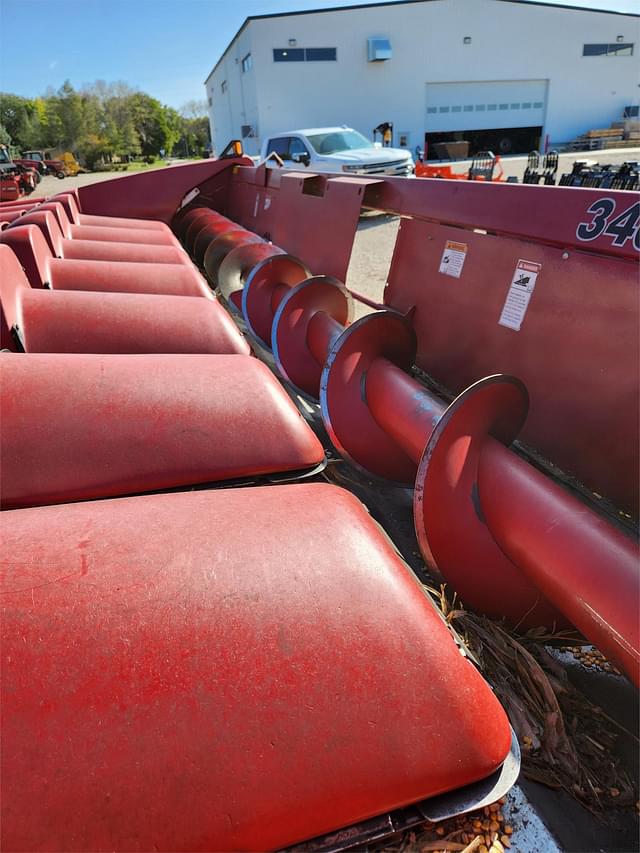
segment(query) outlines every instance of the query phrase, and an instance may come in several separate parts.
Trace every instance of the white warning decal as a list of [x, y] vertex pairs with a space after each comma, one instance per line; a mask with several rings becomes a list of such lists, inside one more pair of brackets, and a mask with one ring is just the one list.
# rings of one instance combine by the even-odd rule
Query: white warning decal
[[541, 270], [541, 264], [524, 260], [519, 260], [499, 319], [499, 324], [516, 331], [520, 331], [532, 295], [536, 284], [537, 277]]
[[457, 278], [461, 276], [468, 249], [468, 245], [464, 243], [460, 243], [452, 241], [447, 241], [444, 249], [439, 268], [440, 273]]

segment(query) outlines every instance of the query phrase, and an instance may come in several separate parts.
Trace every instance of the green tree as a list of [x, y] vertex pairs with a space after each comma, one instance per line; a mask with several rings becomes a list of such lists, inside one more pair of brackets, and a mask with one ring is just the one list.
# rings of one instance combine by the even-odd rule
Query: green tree
[[44, 101], [45, 106], [44, 117], [41, 123], [42, 130], [41, 145], [45, 148], [55, 148], [62, 145], [64, 138], [64, 130], [62, 121], [59, 114], [58, 103], [55, 98], [45, 98]]
[[208, 111], [207, 102], [204, 100], [189, 100], [180, 108], [180, 114], [187, 120], [199, 119], [208, 117]]
[[103, 160], [110, 155], [109, 143], [106, 139], [95, 134], [87, 134], [78, 141], [76, 150], [80, 153], [89, 169], [94, 169], [98, 162]]
[[183, 119], [175, 109], [165, 106], [163, 109], [165, 116], [167, 127], [167, 135], [166, 142], [164, 149], [167, 155], [170, 155], [182, 135], [183, 127]]
[[182, 118], [180, 138], [174, 149], [178, 155], [201, 157], [205, 156], [210, 143], [210, 133], [207, 106], [205, 100], [192, 100], [187, 102], [181, 107], [180, 112]]
[[160, 102], [148, 95], [141, 93], [136, 93], [127, 99], [130, 111], [132, 123], [140, 141], [141, 152], [143, 156], [158, 156], [161, 150], [168, 151], [172, 148], [176, 140], [175, 135], [175, 130], [170, 126], [165, 109]]
[[138, 157], [141, 153], [141, 147], [140, 140], [131, 118], [127, 118], [122, 128], [121, 133], [120, 156], [133, 157]]
[[19, 96], [7, 93], [0, 93], [0, 121], [12, 138], [13, 144], [20, 148], [25, 147], [26, 138], [29, 132], [31, 119], [34, 112], [33, 102]]
[[85, 119], [82, 97], [74, 89], [68, 79], [57, 92], [58, 110], [58, 115], [62, 125], [64, 142], [72, 148], [80, 137], [86, 134]]
[[0, 93], [0, 123], [16, 148], [70, 149], [79, 152], [91, 165], [115, 157], [157, 157], [162, 151], [168, 155], [175, 148], [179, 154], [201, 155], [208, 141], [208, 126], [205, 101], [192, 100], [179, 112], [145, 93], [136, 90], [123, 81], [111, 83], [100, 80], [76, 90], [68, 79], [57, 91], [50, 87], [41, 97], [31, 100], [8, 93]]
[[210, 137], [209, 120], [205, 117], [192, 119], [182, 119], [182, 131], [180, 139], [174, 148], [174, 152], [181, 156], [196, 157], [204, 157], [209, 146], [210, 142]]
[[11, 136], [5, 127], [0, 121], [0, 144], [7, 145], [5, 146], [10, 146], [12, 142]]

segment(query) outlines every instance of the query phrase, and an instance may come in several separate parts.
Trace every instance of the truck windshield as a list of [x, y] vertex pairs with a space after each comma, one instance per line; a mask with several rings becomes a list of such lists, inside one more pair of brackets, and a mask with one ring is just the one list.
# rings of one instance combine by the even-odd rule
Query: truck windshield
[[351, 130], [342, 130], [325, 133], [310, 135], [308, 139], [313, 148], [318, 154], [327, 155], [355, 149], [372, 148], [373, 144], [357, 131]]
[[38, 161], [42, 161], [44, 159], [43, 158], [40, 152], [34, 151], [32, 152], [25, 152], [23, 156], [27, 159], [30, 159]]
[[7, 149], [3, 147], [0, 147], [0, 163], [10, 163], [11, 161], [11, 157], [10, 157]]

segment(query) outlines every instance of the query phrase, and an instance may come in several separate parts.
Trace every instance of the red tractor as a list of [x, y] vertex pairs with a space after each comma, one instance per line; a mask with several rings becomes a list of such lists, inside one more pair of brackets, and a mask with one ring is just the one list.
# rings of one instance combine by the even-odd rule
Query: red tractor
[[7, 146], [0, 145], [0, 201], [12, 201], [22, 196], [32, 194], [38, 182], [37, 174], [35, 170], [18, 163], [13, 162]]
[[34, 169], [43, 175], [46, 174], [54, 175], [61, 180], [66, 176], [66, 172], [64, 162], [58, 159], [52, 159], [47, 151], [30, 150], [23, 152], [22, 158], [16, 162], [30, 168]]

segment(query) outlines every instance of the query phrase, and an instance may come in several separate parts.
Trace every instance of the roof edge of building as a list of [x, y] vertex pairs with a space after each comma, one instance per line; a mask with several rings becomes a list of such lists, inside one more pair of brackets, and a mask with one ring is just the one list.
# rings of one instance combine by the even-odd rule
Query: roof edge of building
[[[249, 16], [244, 21], [227, 46], [218, 60], [204, 80], [205, 85], [213, 75], [231, 47], [241, 34], [252, 21], [259, 20], [334, 12], [347, 11], [377, 7], [399, 6], [431, 2], [435, 2], [439, 0], [379, 0], [379, 2], [373, 2], [332, 7]], [[495, 0], [495, 2], [503, 2], [528, 6], [542, 6], [551, 9], [559, 9], [640, 18], [640, 14], [631, 12], [573, 5], [566, 3], [553, 3], [542, 0]]]

